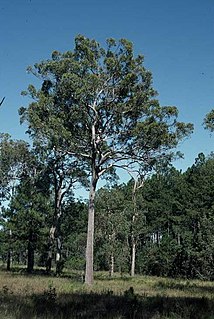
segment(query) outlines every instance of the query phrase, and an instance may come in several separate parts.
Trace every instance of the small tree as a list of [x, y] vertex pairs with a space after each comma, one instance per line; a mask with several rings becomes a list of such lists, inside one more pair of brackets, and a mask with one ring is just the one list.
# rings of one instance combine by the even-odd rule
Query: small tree
[[122, 38], [118, 43], [112, 39], [107, 40], [106, 48], [102, 48], [99, 43], [81, 35], [76, 37], [74, 50], [62, 54], [55, 51], [52, 55], [52, 59], [39, 63], [29, 70], [44, 81], [40, 91], [30, 84], [28, 91], [34, 100], [27, 109], [21, 108], [20, 113], [29, 122], [29, 131], [32, 137], [39, 134], [61, 146], [63, 150], [86, 164], [91, 177], [89, 197], [88, 228], [86, 254], [86, 266], [85, 281], [88, 285], [93, 283], [93, 267], [94, 209], [95, 193], [99, 179], [114, 168], [135, 169], [139, 165], [144, 171], [152, 167], [157, 159], [165, 155], [168, 151], [176, 146], [178, 142], [192, 131], [192, 125], [178, 122], [177, 118], [178, 112], [176, 107], [167, 106], [161, 107], [159, 103], [155, 98], [157, 94], [152, 87], [152, 75], [143, 65], [143, 55], [134, 57], [133, 44]]

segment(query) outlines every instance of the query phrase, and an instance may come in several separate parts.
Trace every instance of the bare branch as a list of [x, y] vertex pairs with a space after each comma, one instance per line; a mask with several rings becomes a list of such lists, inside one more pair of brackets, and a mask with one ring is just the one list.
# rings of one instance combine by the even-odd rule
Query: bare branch
[[5, 98], [4, 96], [0, 103], [0, 107], [1, 106], [5, 99]]
[[[82, 157], [86, 158], [91, 159], [91, 156], [88, 154], [80, 153], [80, 154], [76, 152], [67, 151], [67, 149], [62, 156], [68, 155], [72, 155], [78, 157]], [[60, 152], [62, 152], [62, 150], [58, 149], [56, 149]]]

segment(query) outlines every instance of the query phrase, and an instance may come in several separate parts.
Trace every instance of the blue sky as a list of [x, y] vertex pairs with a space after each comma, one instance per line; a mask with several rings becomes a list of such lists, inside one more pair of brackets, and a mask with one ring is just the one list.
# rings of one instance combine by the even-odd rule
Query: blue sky
[[184, 153], [186, 159], [176, 162], [176, 167], [184, 170], [194, 163], [195, 158], [199, 152], [210, 153], [213, 149], [214, 136], [202, 128], [203, 117], [214, 107], [214, 0], [113, 0], [69, 0], [0, 0], [0, 37], [1, 41], [0, 60], [0, 97], [7, 96], [0, 110], [0, 131], [10, 133], [13, 138], [26, 139], [24, 126], [20, 126], [18, 112], [19, 106], [26, 106], [30, 101], [19, 94], [34, 80], [32, 75], [27, 74], [26, 70], [27, 66], [48, 58], [53, 50], [65, 51], [73, 49], [75, 35], [80, 34], [95, 39], [104, 44], [106, 38], [127, 38], [133, 42], [136, 54], [141, 53], [145, 56], [145, 66], [153, 72], [154, 86], [159, 91], [159, 99], [162, 105], [176, 105], [180, 111], [179, 120], [187, 122], [192, 122], [195, 127], [194, 135], [180, 145], [179, 149]]

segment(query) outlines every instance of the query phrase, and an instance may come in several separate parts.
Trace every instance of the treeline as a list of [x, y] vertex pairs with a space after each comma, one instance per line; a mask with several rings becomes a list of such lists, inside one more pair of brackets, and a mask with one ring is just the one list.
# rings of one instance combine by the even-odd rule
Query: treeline
[[[98, 42], [80, 35], [75, 38], [74, 50], [62, 53], [57, 51], [53, 52], [50, 59], [42, 61], [27, 69], [40, 83], [38, 87], [32, 84], [21, 94], [30, 98], [30, 105], [19, 109], [20, 120], [26, 124], [28, 136], [31, 140], [30, 147], [26, 142], [13, 140], [6, 134], [0, 135], [0, 199], [2, 204], [1, 215], [1, 255], [3, 260], [7, 262], [7, 269], [11, 269], [11, 260], [27, 264], [27, 271], [32, 273], [35, 263], [45, 267], [48, 274], [55, 264], [57, 274], [61, 273], [65, 264], [85, 270], [85, 284], [93, 284], [93, 269], [108, 269], [111, 275], [116, 270], [121, 272], [130, 271], [132, 276], [137, 272], [165, 275], [181, 275], [191, 277], [212, 277], [211, 271], [212, 255], [207, 253], [207, 243], [211, 237], [210, 231], [212, 210], [207, 205], [207, 192], [202, 194], [200, 189], [204, 173], [198, 169], [204, 169], [211, 159], [203, 159], [201, 154], [195, 166], [183, 174], [175, 171], [171, 166], [172, 161], [181, 155], [176, 149], [179, 142], [188, 137], [193, 131], [193, 124], [178, 121], [178, 109], [174, 106], [161, 106], [157, 98], [157, 94], [152, 85], [152, 74], [144, 67], [144, 57], [140, 54], [135, 57], [132, 43], [125, 39], [108, 39], [104, 48]], [[117, 185], [117, 169], [124, 169], [133, 179], [126, 185]], [[84, 203], [75, 201], [75, 190], [78, 186], [88, 190], [88, 202]], [[213, 111], [204, 120], [204, 126], [213, 132]], [[112, 188], [97, 190], [97, 185], [102, 177]]]
[[177, 277], [208, 279], [214, 280], [214, 235], [213, 231], [214, 221], [214, 158], [213, 153], [206, 158], [201, 152], [196, 159], [194, 164], [183, 173], [170, 166], [161, 169], [150, 177], [145, 180], [143, 187], [137, 190], [133, 201], [134, 183], [132, 179], [127, 185], [121, 185], [109, 190], [104, 188], [98, 191], [97, 198], [97, 230], [95, 240], [96, 244], [97, 264], [98, 269], [107, 269], [127, 272], [132, 270], [133, 253], [136, 253], [136, 272], [142, 274]]
[[[194, 164], [183, 173], [170, 166], [162, 168], [144, 181], [143, 187], [137, 188], [133, 179], [126, 184], [116, 185], [99, 189], [96, 196], [95, 236], [94, 243], [94, 270], [106, 270], [112, 276], [115, 272], [164, 276], [207, 279], [214, 280], [214, 236], [213, 232], [214, 218], [214, 158], [212, 154], [206, 158], [201, 152], [196, 159]], [[46, 177], [42, 179], [24, 175], [20, 183], [16, 186], [9, 207], [3, 211], [4, 222], [0, 231], [1, 245], [1, 258], [9, 270], [11, 261], [15, 264], [26, 265], [29, 272], [33, 271], [34, 265], [46, 267], [50, 251], [49, 233], [53, 223], [53, 201], [48, 187], [50, 180]], [[68, 194], [62, 209], [59, 233], [57, 237], [60, 241], [62, 259], [56, 271], [60, 274], [64, 266], [74, 269], [85, 271], [85, 250], [87, 231], [87, 203], [74, 200], [73, 194]], [[57, 244], [51, 251], [53, 260], [57, 260]]]

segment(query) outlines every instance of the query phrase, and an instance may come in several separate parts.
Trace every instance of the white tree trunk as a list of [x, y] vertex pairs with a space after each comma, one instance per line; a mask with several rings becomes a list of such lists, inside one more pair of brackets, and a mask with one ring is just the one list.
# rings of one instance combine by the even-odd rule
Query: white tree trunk
[[96, 180], [93, 175], [92, 178], [89, 196], [89, 201], [88, 220], [87, 240], [86, 253], [86, 262], [85, 279], [85, 283], [89, 285], [93, 285], [93, 256], [94, 236], [94, 222], [95, 206], [94, 208], [96, 186], [97, 180]]
[[134, 277], [135, 273], [135, 268], [136, 252], [136, 244], [133, 234], [132, 236], [132, 240], [131, 255], [131, 276]]
[[114, 273], [114, 256], [113, 253], [110, 257], [110, 263], [109, 276], [112, 277]]

